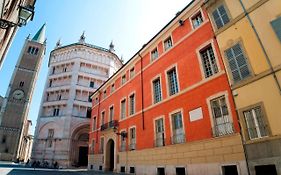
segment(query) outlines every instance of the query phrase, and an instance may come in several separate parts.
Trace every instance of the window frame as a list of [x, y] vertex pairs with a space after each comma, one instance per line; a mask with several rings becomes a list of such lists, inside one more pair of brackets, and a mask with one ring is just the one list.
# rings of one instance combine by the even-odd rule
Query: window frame
[[[127, 117], [127, 103], [126, 105], [127, 101], [126, 103], [127, 99], [128, 98], [124, 97], [122, 99], [121, 97], [120, 104], [120, 118], [119, 116], [120, 120], [120, 121], [126, 119]], [[125, 101], [125, 109], [124, 114], [125, 114], [124, 118], [122, 118], [122, 101]]]
[[129, 71], [129, 75], [130, 79], [133, 79], [135, 76], [135, 66], [134, 66], [130, 68]]
[[[213, 26], [216, 31], [221, 30], [228, 24], [232, 21], [232, 17], [227, 5], [226, 5], [225, 1], [223, 1], [215, 5], [211, 8], [209, 12], [211, 20]], [[224, 23], [222, 27], [218, 28], [213, 15], [213, 12], [219, 8], [221, 6], [223, 6], [225, 10], [229, 20], [229, 22], [225, 24]], [[220, 17], [221, 19], [221, 16]]]
[[[126, 73], [122, 75], [121, 78], [121, 85], [122, 85], [126, 84], [127, 80]], [[124, 79], [123, 80], [123, 78], [124, 78]]]
[[[203, 12], [201, 8], [198, 10], [190, 16], [189, 20], [193, 30], [200, 28], [205, 21], [206, 20]], [[202, 20], [202, 21], [196, 28], [193, 23], [193, 19], [199, 15], [200, 14], [201, 14]]]
[[[159, 57], [159, 53], [157, 45], [151, 52], [150, 50], [150, 61], [152, 62], [158, 59]], [[157, 53], [157, 57], [153, 58], [153, 54], [154, 56], [153, 52], [156, 51]]]
[[[162, 87], [161, 74], [158, 75], [152, 78], [151, 83], [152, 99], [151, 97], [152, 101], [152, 104], [157, 104], [161, 102], [162, 100], [163, 102], [163, 91]], [[161, 97], [159, 101], [157, 102], [155, 102], [155, 98], [154, 83], [157, 79], [158, 80], [159, 78], [160, 86], [160, 97]]]
[[[207, 41], [198, 47], [196, 50], [199, 66], [200, 67], [201, 75], [202, 80], [211, 78], [219, 74], [222, 70], [221, 66], [221, 62], [219, 60], [217, 52], [217, 48], [215, 46], [214, 41], [215, 43], [214, 39], [210, 39], [212, 40]], [[212, 47], [212, 48], [214, 55], [217, 65], [218, 72], [206, 78], [205, 75], [204, 67], [202, 66], [204, 66], [202, 62], [201, 51], [207, 48], [208, 48], [208, 46]]]
[[[114, 112], [115, 114], [114, 108], [114, 104], [113, 104], [109, 106], [109, 112], [108, 110], [109, 113], [108, 118], [108, 122], [115, 120], [114, 119]], [[112, 114], [112, 120], [110, 120], [111, 118], [111, 109], [113, 109]]]
[[[164, 141], [165, 144], [161, 146], [165, 146], [167, 144], [166, 141], [166, 129], [165, 116], [163, 115], [160, 116], [155, 118], [153, 118], [153, 124], [154, 128], [153, 126], [154, 130], [154, 143], [156, 146], [155, 142], [157, 138], [156, 134], [157, 136], [157, 130], [156, 121], [162, 119], [163, 121], [163, 127], [164, 139], [163, 137]], [[158, 145], [157, 147], [159, 147]]]
[[181, 144], [179, 143], [173, 143], [173, 140], [172, 142], [174, 134], [173, 119], [172, 120], [173, 115], [180, 112], [181, 114], [182, 126], [185, 142], [182, 143], [185, 143], [187, 139], [185, 134], [186, 132], [185, 127], [184, 116], [184, 112], [183, 108], [179, 108], [173, 111], [169, 112], [169, 120], [170, 126], [171, 130], [170, 128], [171, 143], [172, 145], [177, 144]]
[[129, 127], [128, 137], [129, 151], [134, 151], [132, 150], [130, 145], [132, 144], [131, 141], [132, 140], [131, 137], [131, 131], [134, 127], [135, 132], [134, 136], [135, 136], [134, 140], [135, 138], [135, 149], [133, 150], [136, 150], [137, 138], [137, 129], [136, 125], [133, 125]]
[[[172, 35], [170, 35], [164, 39], [163, 42], [163, 50], [164, 52], [169, 51], [172, 47], [173, 49], [174, 43], [172, 37]], [[167, 42], [170, 38], [172, 45], [170, 47], [166, 48], [165, 46], [166, 40]]]
[[[130, 93], [128, 97], [128, 115], [131, 116], [135, 115], [136, 113], [136, 95], [135, 91], [131, 93]], [[134, 96], [134, 106], [133, 104], [134, 109], [133, 107], [134, 112], [132, 114], [131, 111], [131, 96]]]
[[92, 131], [96, 131], [97, 129], [97, 116], [94, 116], [93, 118], [92, 127], [93, 125], [92, 130]]
[[[171, 97], [176, 95], [181, 92], [180, 85], [179, 76], [178, 71], [179, 73], [177, 64], [178, 63], [174, 64], [169, 67], [165, 70], [166, 84], [166, 93], [167, 97]], [[171, 95], [170, 94], [170, 88], [169, 83], [168, 72], [169, 72], [173, 69], [177, 70], [176, 71], [177, 83], [178, 90], [175, 94]]]

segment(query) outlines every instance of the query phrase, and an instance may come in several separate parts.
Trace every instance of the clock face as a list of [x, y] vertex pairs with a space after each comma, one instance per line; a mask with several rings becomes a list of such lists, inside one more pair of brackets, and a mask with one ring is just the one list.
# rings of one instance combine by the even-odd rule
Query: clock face
[[24, 97], [24, 92], [21, 90], [15, 90], [12, 95], [14, 99], [20, 100], [21, 99]]

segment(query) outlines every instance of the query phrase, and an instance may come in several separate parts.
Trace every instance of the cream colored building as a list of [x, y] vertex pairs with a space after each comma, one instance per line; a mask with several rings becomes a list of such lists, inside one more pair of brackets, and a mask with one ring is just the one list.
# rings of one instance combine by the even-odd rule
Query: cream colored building
[[30, 120], [25, 120], [23, 128], [23, 137], [21, 141], [19, 151], [19, 155], [18, 157], [19, 161], [24, 162], [28, 162], [26, 161], [30, 160], [31, 155], [31, 151], [33, 142], [33, 137], [29, 132], [30, 128], [32, 125], [32, 121]]
[[269, 174], [281, 174], [281, 107], [281, 90], [280, 86], [281, 80], [281, 0], [206, 0], [205, 4], [215, 32], [215, 36], [218, 42], [228, 74], [229, 81], [231, 86], [242, 129], [242, 135], [244, 139], [245, 153], [249, 167], [250, 174], [254, 175]]
[[86, 166], [88, 161], [88, 142], [89, 138], [88, 134], [89, 130], [91, 111], [91, 103], [88, 98], [92, 93], [122, 66], [122, 64], [118, 57], [114, 52], [114, 47], [111, 42], [109, 50], [104, 48], [85, 43], [85, 37], [83, 32], [78, 43], [62, 46], [58, 41], [56, 48], [51, 52], [49, 60], [49, 69], [44, 92], [42, 97], [42, 101], [38, 117], [34, 141], [34, 145], [32, 153], [32, 160], [47, 161], [51, 164], [58, 161], [59, 167]]

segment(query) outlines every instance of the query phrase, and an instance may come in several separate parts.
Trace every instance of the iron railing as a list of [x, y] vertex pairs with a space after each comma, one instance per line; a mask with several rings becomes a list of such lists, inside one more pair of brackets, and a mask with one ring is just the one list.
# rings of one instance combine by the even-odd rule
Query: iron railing
[[171, 138], [171, 143], [174, 144], [185, 143], [186, 142], [186, 138], [184, 133], [180, 133], [178, 134], [174, 134]]
[[108, 130], [106, 129], [118, 127], [119, 123], [118, 124], [118, 120], [113, 120], [109, 122], [102, 125], [101, 126], [101, 131]]
[[216, 124], [212, 129], [212, 133], [214, 137], [218, 137], [226, 135], [230, 135], [234, 133], [234, 127], [232, 122], [226, 122], [228, 123]]

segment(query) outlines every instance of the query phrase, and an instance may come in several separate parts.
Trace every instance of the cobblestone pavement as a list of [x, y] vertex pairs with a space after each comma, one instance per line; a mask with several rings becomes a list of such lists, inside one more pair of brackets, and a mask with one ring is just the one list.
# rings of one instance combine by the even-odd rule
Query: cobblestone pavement
[[2, 162], [0, 162], [0, 175], [118, 175], [115, 173], [110, 173], [95, 171], [88, 171], [84, 169], [62, 169], [64, 170], [48, 169], [37, 168], [35, 169], [31, 168], [27, 168], [22, 165], [18, 164]]

